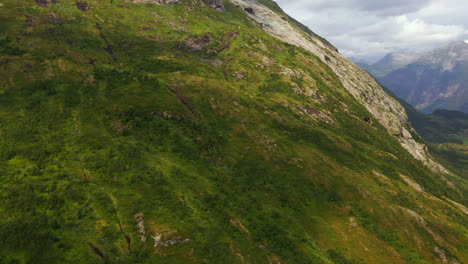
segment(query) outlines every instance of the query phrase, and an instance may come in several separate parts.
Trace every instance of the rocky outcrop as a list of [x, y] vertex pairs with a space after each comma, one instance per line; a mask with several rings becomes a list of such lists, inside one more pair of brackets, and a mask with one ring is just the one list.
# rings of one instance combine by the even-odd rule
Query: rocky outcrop
[[223, 61], [222, 61], [218, 59], [200, 59], [200, 62], [202, 62], [215, 67], [221, 67], [223, 65]]
[[84, 12], [88, 11], [89, 9], [89, 4], [85, 2], [76, 1], [75, 3], [76, 3], [77, 8]]
[[400, 174], [399, 176], [410, 186], [414, 189], [419, 192], [423, 192], [423, 190], [421, 186], [417, 183], [412, 180], [408, 177], [404, 175]]
[[145, 232], [144, 218], [143, 220], [144, 214], [142, 213], [138, 213], [134, 215], [134, 216], [138, 230], [138, 237], [139, 237], [141, 242], [146, 242], [146, 230]]
[[409, 131], [410, 127], [406, 113], [404, 109], [397, 101], [387, 94], [375, 80], [366, 72], [340, 54], [334, 49], [325, 44], [318, 38], [314, 37], [291, 25], [289, 21], [282, 18], [281, 16], [270, 9], [254, 0], [231, 0], [235, 5], [239, 6], [244, 10], [250, 10], [246, 14], [263, 28], [269, 34], [287, 43], [300, 47], [313, 53], [331, 68], [340, 80], [345, 89], [359, 102], [387, 129], [388, 133], [395, 136], [403, 147], [414, 157], [421, 161], [434, 171], [439, 172], [447, 172], [441, 165], [437, 163], [430, 157], [424, 144], [416, 142]]
[[207, 47], [210, 43], [212, 39], [210, 35], [206, 34], [205, 35], [201, 37], [196, 39], [192, 38], [189, 38], [189, 39], [185, 41], [185, 46], [191, 50], [192, 51], [201, 51]]
[[51, 3], [58, 3], [58, 0], [35, 0], [36, 4], [44, 8], [48, 8], [49, 7]]
[[459, 262], [455, 259], [451, 257], [448, 257], [445, 251], [445, 250], [442, 249], [436, 246], [434, 249], [434, 252], [438, 255], [442, 262], [442, 263], [447, 264], [458, 264]]
[[36, 0], [36, 4], [42, 7], [47, 8], [49, 7], [50, 1], [46, 0]]
[[225, 7], [225, 6], [222, 0], [206, 0], [206, 2], [209, 7], [222, 12], [226, 10]]
[[444, 199], [451, 203], [454, 206], [463, 212], [463, 213], [468, 214], [468, 208], [461, 204], [449, 199], [446, 197], [444, 197]]
[[50, 11], [49, 10], [48, 15], [44, 15], [41, 17], [42, 23], [46, 24], [59, 25], [63, 23], [63, 19], [58, 16], [54, 13]]
[[171, 234], [158, 234], [152, 235], [152, 237], [154, 241], [154, 247], [155, 253], [160, 253], [160, 249], [166, 247], [180, 245], [190, 241], [190, 239], [181, 237], [182, 236], [173, 236], [174, 234], [169, 233]]

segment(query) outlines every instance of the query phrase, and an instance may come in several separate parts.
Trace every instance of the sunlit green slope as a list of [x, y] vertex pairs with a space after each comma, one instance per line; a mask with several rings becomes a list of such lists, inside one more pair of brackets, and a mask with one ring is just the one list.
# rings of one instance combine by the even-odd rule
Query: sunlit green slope
[[117, 0], [96, 1], [0, 0], [0, 263], [418, 263], [468, 263], [467, 182], [457, 175], [437, 175], [415, 159], [347, 92], [331, 69], [311, 53], [273, 38], [247, 18], [246, 11], [225, 1], [225, 13], [212, 9], [200, 1], [185, 1], [177, 5], [138, 4]]

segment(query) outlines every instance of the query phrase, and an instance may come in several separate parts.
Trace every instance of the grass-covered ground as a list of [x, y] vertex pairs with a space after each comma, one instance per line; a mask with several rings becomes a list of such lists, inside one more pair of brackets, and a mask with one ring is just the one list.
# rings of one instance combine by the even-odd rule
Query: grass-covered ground
[[[449, 260], [468, 262], [467, 215], [450, 201], [467, 205], [467, 182], [458, 175], [436, 175], [413, 158], [342, 86], [331, 70], [311, 53], [274, 39], [248, 20], [243, 10], [226, 2], [227, 12], [215, 11], [196, 1], [185, 1], [180, 5], [143, 5], [121, 1], [87, 1], [86, 13], [73, 1], [61, 0], [51, 4], [47, 1], [3, 0], [0, 9], [0, 192], [0, 263], [214, 263], [438, 263], [442, 251]], [[424, 192], [415, 191], [399, 174], [418, 182]]]

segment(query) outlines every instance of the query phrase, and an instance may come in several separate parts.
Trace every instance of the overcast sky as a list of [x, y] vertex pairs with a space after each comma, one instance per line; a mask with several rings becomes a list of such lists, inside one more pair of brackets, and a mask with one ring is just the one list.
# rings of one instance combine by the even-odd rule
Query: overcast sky
[[374, 61], [388, 53], [397, 51], [414, 52], [424, 52], [443, 45], [453, 40], [468, 40], [468, 0], [276, 0], [286, 13], [308, 26], [316, 33], [326, 38], [339, 49], [341, 53], [345, 56]]

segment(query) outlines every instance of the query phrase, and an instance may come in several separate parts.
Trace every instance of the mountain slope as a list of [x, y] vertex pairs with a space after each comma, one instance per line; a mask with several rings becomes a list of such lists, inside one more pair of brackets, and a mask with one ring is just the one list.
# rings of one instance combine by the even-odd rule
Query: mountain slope
[[449, 174], [429, 156], [409, 125], [404, 109], [364, 72], [312, 34], [303, 31], [270, 1], [236, 1], [91, 1], [5, 0], [0, 8], [2, 43], [0, 54], [0, 136], [0, 260], [9, 263], [377, 263], [463, 263], [468, 261], [466, 227], [467, 181], [456, 175]]
[[405, 67], [392, 72], [384, 77], [377, 76], [380, 82], [391, 90], [398, 96], [402, 98], [418, 109], [428, 113], [438, 109], [458, 110], [468, 113], [468, 44], [463, 41], [457, 41], [435, 50], [422, 55], [415, 61]]
[[337, 49], [331, 49], [319, 39], [309, 35], [304, 35], [303, 32], [297, 30], [280, 15], [253, 0], [236, 0], [233, 2], [252, 12], [247, 12], [249, 16], [261, 25], [265, 31], [281, 40], [309, 51], [316, 55], [333, 70], [340, 80], [345, 89], [355, 97], [387, 130], [391, 135], [396, 135], [401, 145], [413, 155], [417, 159], [423, 162], [436, 171], [444, 171], [444, 169], [430, 158], [423, 144], [417, 143], [412, 136], [407, 117], [404, 108], [393, 98], [386, 93], [374, 79], [363, 70], [347, 59], [338, 53]]
[[446, 110], [437, 110], [432, 114], [424, 114], [414, 108], [403, 100], [397, 97], [390, 91], [386, 89], [387, 92], [400, 102], [407, 112], [411, 125], [417, 132], [427, 143], [431, 153], [435, 155], [447, 168], [461, 176], [466, 178], [468, 174], [468, 115], [462, 112]]

